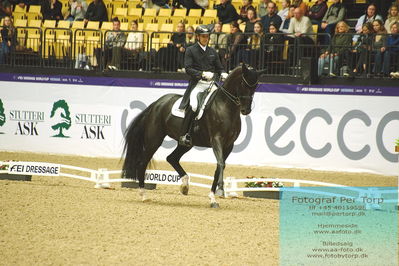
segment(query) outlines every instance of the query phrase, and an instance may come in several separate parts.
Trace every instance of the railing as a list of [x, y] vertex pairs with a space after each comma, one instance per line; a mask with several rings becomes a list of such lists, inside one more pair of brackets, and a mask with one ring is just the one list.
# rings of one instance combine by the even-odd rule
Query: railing
[[[122, 31], [116, 33], [125, 35], [128, 41], [119, 43], [111, 42], [112, 49], [107, 43], [107, 37], [115, 31], [107, 31], [83, 29], [49, 28], [44, 29], [28, 27], [17, 27], [16, 42], [8, 54], [2, 54], [2, 64], [10, 66], [39, 67], [46, 67], [67, 69], [71, 68], [102, 71], [106, 70], [176, 72], [184, 71], [184, 50], [195, 42], [195, 37], [188, 44], [186, 38], [188, 33], [181, 34], [182, 44], [173, 41], [180, 33], [172, 32], [144, 32]], [[350, 36], [349, 42], [344, 45], [335, 45], [335, 39], [326, 34], [304, 34], [300, 37], [296, 37], [290, 34], [268, 34], [262, 35], [241, 33], [237, 34], [213, 33], [211, 37], [210, 46], [217, 50], [222, 64], [225, 70], [229, 71], [241, 63], [246, 63], [263, 72], [267, 75], [278, 76], [301, 76], [304, 69], [308, 70], [302, 59], [307, 58], [317, 61], [316, 66], [309, 70], [320, 76], [351, 76], [364, 75], [389, 76], [391, 72], [399, 72], [399, 47], [386, 45], [383, 50], [376, 46], [375, 38], [396, 39], [399, 35], [381, 35], [341, 34]], [[321, 45], [323, 39], [331, 40], [328, 45]], [[328, 50], [328, 54], [322, 56]]]

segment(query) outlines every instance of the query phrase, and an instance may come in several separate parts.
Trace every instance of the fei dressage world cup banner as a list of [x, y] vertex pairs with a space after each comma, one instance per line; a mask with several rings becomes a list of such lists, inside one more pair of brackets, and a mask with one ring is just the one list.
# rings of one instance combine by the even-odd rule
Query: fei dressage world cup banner
[[[394, 153], [394, 142], [399, 136], [399, 88], [356, 88], [340, 86], [331, 87], [275, 84], [261, 84], [254, 98], [253, 109], [249, 116], [242, 116], [242, 131], [228, 160], [227, 164], [262, 165], [281, 167], [293, 167], [340, 171], [364, 171], [397, 176], [398, 155]], [[0, 73], [0, 151], [20, 151], [120, 158], [123, 146], [123, 133], [133, 118], [154, 101], [168, 93], [183, 94], [187, 85], [187, 81], [158, 80], [62, 76], [41, 76]], [[184, 161], [216, 163], [212, 150], [196, 147], [183, 157]], [[155, 159], [164, 160], [175, 148], [176, 142], [167, 137], [162, 146], [156, 154]]]

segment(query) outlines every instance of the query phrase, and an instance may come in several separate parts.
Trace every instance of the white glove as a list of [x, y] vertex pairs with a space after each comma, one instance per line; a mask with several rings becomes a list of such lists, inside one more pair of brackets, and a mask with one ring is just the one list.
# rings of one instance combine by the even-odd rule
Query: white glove
[[224, 72], [223, 73], [222, 72], [220, 76], [221, 80], [221, 81], [225, 81], [228, 75], [228, 74]]
[[206, 72], [206, 71], [202, 73], [202, 78], [208, 81], [211, 81], [214, 76], [214, 73], [210, 72]]

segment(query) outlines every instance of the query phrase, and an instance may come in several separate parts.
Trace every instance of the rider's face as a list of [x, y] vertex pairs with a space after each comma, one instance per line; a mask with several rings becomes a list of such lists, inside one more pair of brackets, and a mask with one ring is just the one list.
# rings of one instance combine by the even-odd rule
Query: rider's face
[[200, 34], [199, 37], [199, 41], [202, 46], [206, 46], [208, 44], [209, 40], [209, 35], [207, 34]]

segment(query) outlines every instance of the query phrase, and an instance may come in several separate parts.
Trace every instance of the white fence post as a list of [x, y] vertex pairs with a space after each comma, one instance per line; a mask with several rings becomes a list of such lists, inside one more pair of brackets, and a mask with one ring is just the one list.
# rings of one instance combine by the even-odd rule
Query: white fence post
[[226, 177], [225, 184], [227, 190], [229, 190], [225, 193], [226, 197], [238, 197], [238, 195], [236, 191], [238, 187], [237, 186], [237, 182], [235, 182], [235, 178], [233, 177]]
[[109, 173], [107, 172], [107, 168], [99, 168], [96, 174], [96, 183], [95, 188], [110, 188], [110, 183], [106, 181], [109, 181]]

